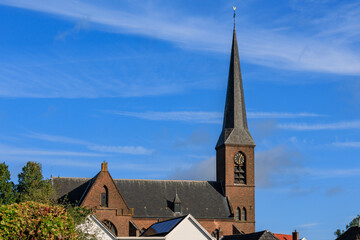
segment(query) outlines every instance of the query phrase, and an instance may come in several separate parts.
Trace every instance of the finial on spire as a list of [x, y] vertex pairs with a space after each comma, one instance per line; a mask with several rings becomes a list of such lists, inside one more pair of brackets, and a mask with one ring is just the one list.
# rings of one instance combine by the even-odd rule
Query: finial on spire
[[234, 26], [235, 28], [235, 24], [236, 10], [236, 6], [233, 6], [234, 14], [233, 13], [234, 22]]

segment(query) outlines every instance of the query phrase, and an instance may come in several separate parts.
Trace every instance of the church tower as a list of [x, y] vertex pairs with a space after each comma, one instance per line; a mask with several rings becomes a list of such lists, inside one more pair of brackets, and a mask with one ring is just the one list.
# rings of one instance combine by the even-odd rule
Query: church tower
[[222, 184], [224, 191], [224, 195], [228, 198], [234, 217], [234, 225], [241, 231], [247, 233], [255, 231], [255, 193], [254, 170], [254, 151], [255, 143], [250, 134], [247, 123], [243, 86], [240, 65], [237, 40], [235, 26], [234, 27], [230, 63], [224, 117], [222, 130], [216, 146], [216, 168], [217, 182]]

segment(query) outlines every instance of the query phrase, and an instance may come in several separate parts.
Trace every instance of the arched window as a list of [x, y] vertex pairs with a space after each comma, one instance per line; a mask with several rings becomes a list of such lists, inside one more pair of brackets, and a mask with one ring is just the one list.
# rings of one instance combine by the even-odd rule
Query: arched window
[[243, 207], [241, 213], [241, 220], [243, 221], [247, 221], [247, 212], [245, 207]]
[[235, 219], [236, 221], [240, 221], [240, 209], [238, 206], [235, 213]]
[[235, 154], [234, 159], [234, 183], [237, 184], [246, 184], [246, 162], [245, 155], [241, 152], [239, 152]]
[[117, 230], [114, 224], [111, 222], [107, 220], [105, 220], [101, 223], [104, 223], [102, 224], [108, 228], [108, 230], [109, 230], [115, 235], [113, 236], [117, 236]]
[[104, 185], [101, 195], [101, 207], [108, 207], [108, 188], [105, 186]]

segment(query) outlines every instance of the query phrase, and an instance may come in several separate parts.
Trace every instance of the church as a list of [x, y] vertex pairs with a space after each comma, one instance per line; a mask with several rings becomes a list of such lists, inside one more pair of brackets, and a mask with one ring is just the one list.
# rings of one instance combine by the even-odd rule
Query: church
[[158, 221], [190, 214], [211, 234], [218, 238], [222, 236], [243, 233], [251, 233], [255, 231], [255, 192], [254, 169], [254, 153], [255, 143], [248, 129], [244, 94], [235, 26], [234, 26], [226, 97], [222, 131], [216, 145], [216, 181], [161, 180], [147, 180], [113, 179], [110, 174], [111, 168], [106, 162], [102, 162], [100, 172], [95, 176], [91, 178], [61, 177], [52, 177], [51, 181], [56, 191], [58, 200], [65, 200], [75, 204], [93, 209], [93, 214], [116, 236], [137, 236], [154, 223]]

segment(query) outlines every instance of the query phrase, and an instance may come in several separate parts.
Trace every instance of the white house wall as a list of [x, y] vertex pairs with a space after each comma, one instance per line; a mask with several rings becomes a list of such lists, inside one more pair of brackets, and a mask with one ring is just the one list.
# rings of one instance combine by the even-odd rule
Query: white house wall
[[168, 234], [166, 236], [166, 240], [213, 240], [213, 239], [201, 226], [198, 222], [195, 222], [196, 220], [189, 216], [185, 219]]

